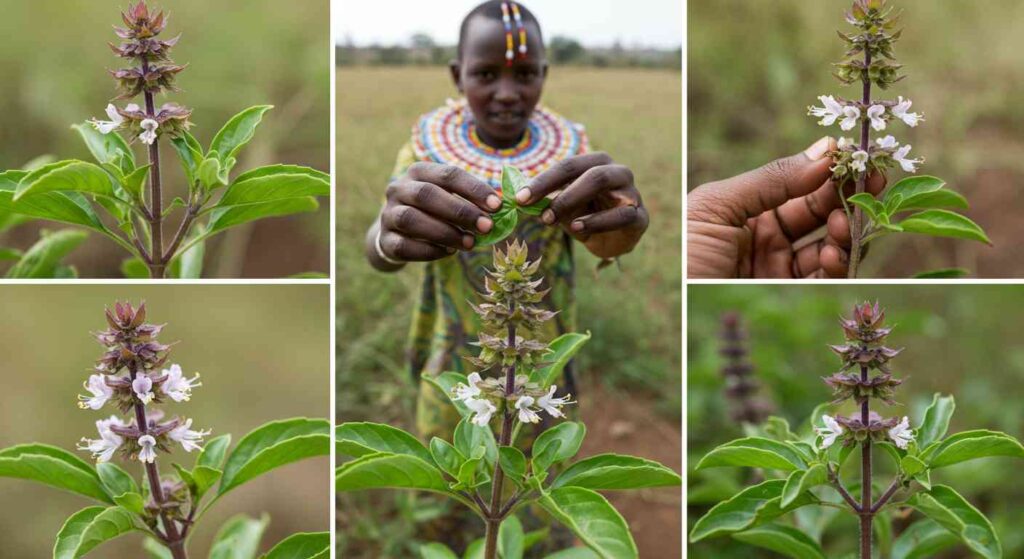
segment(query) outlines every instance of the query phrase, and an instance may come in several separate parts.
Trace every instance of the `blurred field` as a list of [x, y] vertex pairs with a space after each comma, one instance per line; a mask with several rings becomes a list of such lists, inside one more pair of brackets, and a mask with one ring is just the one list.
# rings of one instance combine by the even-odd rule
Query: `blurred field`
[[[553, 68], [546, 87], [544, 103], [569, 118], [585, 124], [593, 145], [632, 168], [651, 215], [651, 227], [636, 251], [622, 259], [622, 270], [613, 267], [595, 275], [596, 259], [579, 249], [577, 281], [580, 327], [593, 331], [594, 339], [580, 355], [582, 413], [613, 414], [634, 407], [655, 411], [656, 425], [650, 426], [628, 415], [625, 422], [639, 433], [647, 429], [673, 441], [654, 440], [632, 452], [649, 456], [660, 448], [671, 460], [679, 440], [681, 350], [679, 345], [681, 286], [680, 186], [681, 182], [680, 111], [681, 80], [677, 72]], [[349, 68], [338, 68], [337, 242], [338, 276], [338, 419], [383, 421], [408, 427], [412, 421], [414, 390], [402, 355], [420, 272], [416, 265], [391, 276], [373, 271], [363, 257], [363, 236], [378, 212], [397, 151], [407, 141], [416, 118], [456, 94], [444, 68]], [[381, 519], [370, 514], [357, 537], [401, 539], [381, 527]], [[591, 429], [589, 437], [607, 446], [594, 449], [622, 448], [626, 442]], [[342, 501], [342, 513], [356, 514], [368, 505], [361, 499]], [[669, 518], [656, 526], [679, 526], [678, 503], [668, 502]], [[640, 513], [629, 516], [634, 527], [646, 521]], [[648, 519], [660, 513], [651, 501], [647, 502]], [[678, 492], [669, 491], [668, 499], [677, 498]]]
[[[925, 114], [926, 121], [914, 130], [898, 124], [893, 134], [928, 160], [920, 172], [941, 177], [972, 202], [968, 215], [986, 229], [996, 247], [910, 235], [885, 239], [874, 245], [863, 271], [863, 277], [906, 277], [925, 270], [955, 265], [969, 268], [978, 277], [1024, 277], [1024, 250], [1016, 240], [1024, 231], [1024, 221], [1015, 218], [1024, 208], [1018, 189], [1024, 180], [1023, 138], [1024, 110], [1017, 100], [1024, 97], [1023, 41], [1018, 24], [1024, 19], [1024, 4], [1013, 0], [989, 0], [985, 2], [936, 2], [932, 0], [893, 0], [891, 4], [905, 9], [903, 38], [896, 46], [896, 59], [905, 66], [906, 79], [884, 93], [885, 97], [902, 95], [914, 101], [913, 109]], [[785, 155], [798, 152], [825, 134], [840, 134], [838, 127], [820, 128], [806, 110], [822, 94], [856, 97], [855, 86], [842, 86], [831, 77], [831, 63], [841, 60], [844, 48], [834, 30], [849, 31], [842, 14], [851, 4], [846, 0], [831, 0], [827, 2], [723, 0], [689, 3], [688, 114], [688, 188], [739, 173]]]
[[[910, 415], [912, 425], [919, 423], [935, 391], [956, 396], [956, 409], [949, 433], [978, 428], [1003, 431], [1020, 438], [1024, 435], [1024, 409], [1019, 405], [1024, 392], [1024, 347], [1019, 340], [1020, 316], [1024, 309], [1024, 291], [1018, 286], [945, 285], [941, 286], [724, 286], [690, 286], [688, 294], [688, 359], [687, 382], [688, 452], [690, 469], [712, 447], [742, 435], [738, 426], [730, 424], [726, 412], [717, 337], [720, 317], [726, 311], [740, 311], [747, 326], [751, 361], [767, 395], [774, 401], [778, 414], [798, 426], [818, 404], [830, 400], [830, 391], [819, 378], [837, 371], [839, 361], [825, 344], [841, 343], [843, 336], [836, 317], [848, 314], [855, 301], [877, 299], [887, 309], [887, 322], [897, 326], [889, 338], [890, 346], [907, 348], [892, 362], [895, 375], [906, 380], [896, 396], [901, 405], [883, 410], [883, 415]], [[991, 519], [1003, 541], [1004, 557], [1024, 557], [1024, 536], [1018, 528], [1024, 520], [1021, 504], [1024, 492], [1017, 480], [1020, 460], [990, 457], [934, 472], [933, 483], [945, 483], [959, 490]], [[720, 468], [690, 475], [688, 523], [690, 527], [712, 504], [737, 492], [740, 477]], [[852, 516], [843, 515], [825, 536], [829, 558], [856, 547], [856, 525]], [[689, 548], [702, 559], [737, 559], [750, 556], [751, 549], [721, 537]], [[938, 556], [945, 559], [973, 557], [959, 548]], [[843, 477], [850, 483], [859, 479], [854, 459]], [[776, 557], [758, 549], [758, 557]]]
[[[323, 0], [304, 1], [299, 8], [272, 0], [228, 0], [211, 3], [195, 0], [149, 3], [169, 10], [168, 36], [183, 35], [172, 54], [177, 63], [190, 63], [177, 82], [183, 91], [157, 100], [174, 101], [193, 108], [194, 134], [206, 146], [223, 123], [238, 111], [255, 104], [275, 104], [235, 168], [240, 172], [250, 167], [279, 162], [329, 169], [330, 68], [329, 1]], [[106, 72], [124, 63], [106, 46], [117, 39], [110, 26], [121, 23], [119, 13], [127, 1], [104, 0], [92, 2], [57, 0], [45, 2], [7, 2], [4, 6], [4, 40], [0, 48], [0, 75], [4, 75], [4, 87], [0, 89], [0, 169], [19, 168], [41, 153], [66, 158], [92, 159], [76, 133], [68, 127], [94, 117], [104, 117], [103, 109], [114, 94], [114, 82]], [[326, 203], [317, 213], [267, 220], [214, 238], [207, 253], [205, 277], [279, 277], [312, 270], [329, 271], [329, 211]], [[70, 259], [84, 277], [120, 277], [121, 248], [94, 234]], [[165, 145], [163, 160], [166, 203], [184, 191], [183, 175], [173, 150]], [[25, 248], [38, 238], [34, 226], [22, 226], [0, 244]], [[175, 213], [167, 227], [177, 227], [178, 219]]]
[[[187, 372], [200, 371], [203, 383], [189, 402], [165, 406], [168, 413], [180, 413], [195, 419], [196, 426], [213, 429], [214, 435], [232, 433], [234, 441], [265, 422], [298, 416], [329, 417], [329, 315], [327, 286], [8, 286], [0, 288], [0, 305], [5, 309], [0, 325], [4, 362], [0, 378], [0, 448], [34, 440], [72, 450], [82, 436], [95, 437], [95, 421], [111, 414], [78, 410], [75, 399], [94, 362], [103, 351], [89, 333], [106, 328], [102, 309], [116, 300], [146, 300], [151, 322], [168, 324], [160, 340], [181, 342], [172, 350], [172, 359]], [[191, 555], [204, 558], [220, 523], [238, 512], [258, 517], [265, 512], [273, 517], [262, 542], [264, 552], [286, 535], [299, 531], [329, 530], [329, 460], [313, 459], [281, 468], [228, 495], [210, 511], [190, 540]], [[58, 531], [67, 517], [91, 503], [85, 498], [21, 480], [0, 478], [0, 558], [49, 558]], [[141, 557], [141, 536], [132, 533], [97, 549], [96, 555], [109, 559]], [[177, 450], [172, 459], [189, 466], [195, 458]], [[141, 469], [120, 461], [127, 470], [141, 474]], [[162, 471], [172, 471], [169, 460], [162, 458]]]

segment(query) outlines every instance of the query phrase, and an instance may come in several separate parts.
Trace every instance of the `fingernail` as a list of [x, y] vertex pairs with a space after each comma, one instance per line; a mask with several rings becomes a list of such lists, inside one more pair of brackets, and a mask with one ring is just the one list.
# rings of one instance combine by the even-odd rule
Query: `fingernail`
[[579, 232], [583, 230], [585, 226], [583, 221], [577, 220], [576, 220], [572, 222], [571, 226], [571, 230], [575, 232]]
[[531, 198], [532, 194], [529, 188], [525, 188], [517, 192], [516, 197], [517, 202], [524, 203], [528, 202]]
[[553, 224], [555, 220], [555, 216], [552, 210], [546, 209], [542, 214], [541, 218], [544, 223], [548, 225]]
[[829, 136], [825, 136], [806, 149], [804, 153], [811, 161], [816, 161], [822, 158], [829, 150], [831, 140]]
[[473, 248], [475, 241], [474, 237], [470, 235], [464, 235], [462, 239], [462, 243], [465, 248], [469, 249]]
[[486, 205], [492, 210], [496, 210], [500, 208], [501, 204], [501, 200], [498, 196], [494, 195], [490, 195], [486, 200]]
[[478, 230], [482, 233], [486, 233], [490, 231], [493, 226], [492, 219], [482, 216], [477, 219], [476, 224]]

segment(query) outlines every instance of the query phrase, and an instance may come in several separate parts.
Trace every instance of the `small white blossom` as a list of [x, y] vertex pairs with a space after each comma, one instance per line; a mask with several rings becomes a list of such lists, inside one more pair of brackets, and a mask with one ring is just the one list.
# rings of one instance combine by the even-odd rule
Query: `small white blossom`
[[92, 453], [94, 459], [98, 462], [108, 462], [123, 442], [123, 438], [115, 433], [111, 429], [111, 425], [124, 426], [123, 422], [114, 414], [110, 418], [103, 420], [97, 420], [96, 425], [100, 438], [96, 439], [81, 438], [81, 444], [76, 447], [80, 450], [86, 450]]
[[141, 126], [144, 131], [139, 136], [139, 138], [144, 144], [151, 145], [156, 141], [157, 136], [156, 131], [159, 125], [159, 123], [155, 120], [147, 118], [141, 122]]
[[861, 112], [859, 108], [854, 106], [847, 106], [843, 108], [843, 114], [845, 118], [840, 123], [841, 130], [848, 131], [854, 128], [861, 116]]
[[152, 390], [152, 380], [144, 374], [140, 374], [136, 379], [132, 381], [132, 387], [138, 399], [144, 404], [148, 404], [154, 397]]
[[844, 431], [841, 425], [832, 417], [824, 414], [822, 417], [825, 427], [821, 428], [815, 428], [817, 435], [823, 437], [821, 448], [823, 450], [830, 447]]
[[901, 449], [907, 449], [910, 442], [913, 442], [914, 438], [913, 432], [909, 427], [909, 419], [905, 416], [899, 424], [888, 431], [889, 438]]
[[106, 108], [106, 113], [111, 120], [109, 121], [102, 121], [94, 119], [90, 122], [97, 130], [103, 134], [108, 134], [121, 126], [125, 119], [121, 115], [113, 104], [109, 104]]
[[836, 101], [833, 96], [819, 96], [818, 99], [823, 103], [824, 107], [809, 107], [809, 114], [813, 116], [822, 118], [818, 124], [822, 126], [832, 126], [843, 114], [843, 106]]
[[561, 410], [562, 406], [573, 403], [568, 395], [561, 398], [554, 398], [557, 387], [552, 385], [547, 394], [540, 397], [536, 402], [539, 407], [548, 413], [553, 417], [558, 418], [565, 417]]
[[141, 449], [138, 455], [139, 460], [144, 463], [151, 463], [155, 462], [156, 456], [155, 448], [156, 444], [156, 441], [154, 437], [150, 435], [143, 435], [138, 440]]
[[850, 167], [857, 172], [866, 172], [866, 163], [869, 159], [869, 155], [866, 151], [860, 150], [853, 153]]
[[197, 380], [201, 377], [198, 373], [191, 379], [187, 379], [183, 374], [181, 367], [177, 364], [172, 364], [170, 368], [163, 371], [167, 378], [161, 386], [161, 390], [176, 402], [189, 401], [192, 389], [203, 384]]
[[516, 401], [515, 406], [518, 411], [518, 417], [521, 422], [526, 423], [538, 423], [541, 419], [539, 415], [531, 407], [535, 404], [535, 399], [532, 397], [527, 395], [523, 395]]
[[455, 400], [468, 402], [469, 400], [474, 399], [481, 394], [481, 389], [477, 386], [481, 381], [481, 375], [477, 372], [473, 372], [468, 377], [468, 385], [461, 383], [457, 384], [455, 388], [455, 395], [453, 399]]
[[895, 149], [899, 145], [895, 138], [891, 134], [876, 140], [878, 146], [883, 149]]
[[911, 127], [916, 127], [919, 122], [924, 120], [922, 115], [908, 112], [912, 105], [912, 101], [908, 99], [906, 101], [901, 95], [898, 99], [898, 104], [893, 107], [891, 111], [893, 115], [901, 120], [907, 125]]
[[870, 120], [871, 125], [874, 130], [879, 131], [886, 129], [886, 122], [884, 118], [885, 108], [883, 105], [873, 105], [867, 109], [867, 116]]
[[848, 147], [854, 146], [855, 144], [853, 140], [849, 138], [843, 137], [838, 139], [837, 145], [837, 149], [842, 150]]
[[471, 422], [479, 426], [488, 426], [492, 416], [497, 410], [496, 406], [488, 400], [484, 399], [470, 399], [465, 401], [466, 404], [475, 414]]
[[203, 438], [212, 432], [208, 430], [195, 431], [190, 429], [192, 423], [192, 419], [186, 419], [184, 423], [175, 428], [167, 434], [170, 439], [180, 443], [186, 452], [190, 452], [193, 450], [202, 450]]
[[899, 148], [893, 155], [893, 159], [897, 161], [905, 172], [911, 173], [917, 171], [917, 165], [923, 163], [923, 159], [909, 159], [907, 158], [912, 146], [908, 144]]
[[112, 397], [114, 392], [112, 388], [106, 384], [104, 375], [98, 374], [91, 375], [84, 386], [92, 395], [91, 397], [80, 395], [78, 405], [82, 409], [86, 409], [99, 410]]

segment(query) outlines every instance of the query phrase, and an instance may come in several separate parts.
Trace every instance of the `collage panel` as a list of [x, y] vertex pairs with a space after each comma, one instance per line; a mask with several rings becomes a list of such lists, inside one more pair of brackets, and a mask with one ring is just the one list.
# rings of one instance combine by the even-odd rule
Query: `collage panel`
[[467, 557], [558, 558], [681, 557], [681, 247], [681, 5], [654, 0], [634, 14], [610, 2], [570, 3], [469, 1], [414, 5], [396, 2], [344, 3], [337, 22], [337, 181], [344, 194], [337, 208], [337, 393], [337, 556], [349, 558]]
[[4, 317], [0, 322], [0, 336], [4, 341], [4, 374], [0, 376], [0, 496], [0, 557], [110, 558], [265, 557], [326, 558], [330, 545], [330, 332], [329, 285], [255, 285], [116, 285], [0, 285]]
[[3, 14], [5, 37], [0, 49], [5, 86], [0, 95], [0, 271], [6, 278], [249, 278], [328, 277], [330, 263], [330, 0], [305, 1], [300, 9], [272, 0], [159, 2], [150, 0], [78, 2], [59, 0], [49, 2], [6, 2]]
[[1024, 292], [1019, 285], [722, 285], [689, 285], [687, 318], [688, 522], [690, 557], [722, 559], [746, 557], [939, 557], [1019, 557], [1024, 551], [1018, 527], [1022, 521], [1020, 486], [1012, 483], [1024, 457], [1024, 420], [1019, 407], [1024, 366], [1017, 336]]

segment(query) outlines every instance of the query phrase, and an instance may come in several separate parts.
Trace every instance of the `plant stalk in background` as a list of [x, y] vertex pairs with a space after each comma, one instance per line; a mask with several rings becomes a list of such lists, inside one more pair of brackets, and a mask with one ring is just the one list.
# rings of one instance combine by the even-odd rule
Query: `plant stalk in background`
[[760, 425], [773, 411], [770, 402], [756, 396], [760, 384], [755, 377], [753, 365], [748, 360], [747, 337], [742, 324], [742, 316], [737, 312], [729, 312], [722, 315], [719, 353], [725, 360], [721, 373], [726, 383], [725, 391], [727, 399], [732, 403], [730, 413], [732, 421], [753, 425]]

